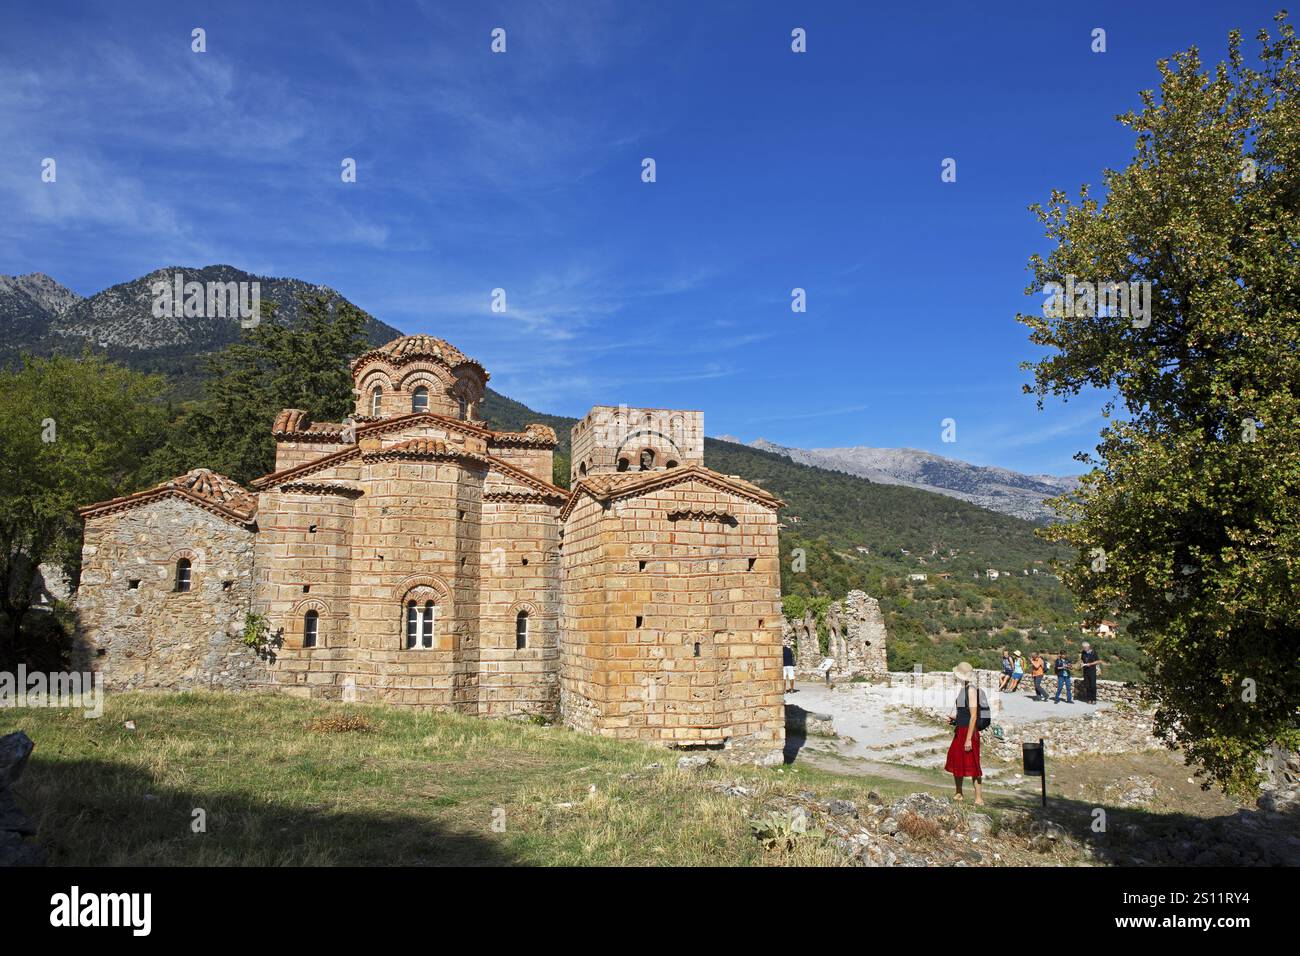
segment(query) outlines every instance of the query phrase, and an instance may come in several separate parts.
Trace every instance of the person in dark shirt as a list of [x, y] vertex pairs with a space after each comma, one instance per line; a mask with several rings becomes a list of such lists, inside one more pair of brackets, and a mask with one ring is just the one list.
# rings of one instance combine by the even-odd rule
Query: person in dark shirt
[[1070, 662], [1062, 649], [1058, 653], [1054, 662], [1054, 669], [1057, 679], [1057, 687], [1054, 702], [1059, 704], [1062, 690], [1064, 689], [1067, 699], [1067, 704], [1073, 704], [1072, 681]]
[[1087, 703], [1095, 705], [1097, 701], [1097, 676], [1099, 667], [1102, 662], [1097, 653], [1088, 642], [1083, 642], [1080, 658], [1085, 682], [1085, 686], [1083, 698]]
[[794, 692], [795, 670], [795, 660], [792, 648], [788, 645], [783, 645], [783, 676], [786, 692]]

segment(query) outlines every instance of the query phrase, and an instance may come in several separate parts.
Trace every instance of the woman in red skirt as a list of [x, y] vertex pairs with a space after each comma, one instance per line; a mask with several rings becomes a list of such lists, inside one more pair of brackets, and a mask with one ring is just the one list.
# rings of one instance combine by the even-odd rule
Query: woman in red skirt
[[949, 722], [955, 725], [954, 737], [948, 752], [945, 769], [954, 776], [955, 788], [954, 800], [963, 801], [963, 778], [973, 778], [975, 790], [975, 805], [982, 805], [982, 772], [980, 764], [979, 733], [978, 726], [980, 693], [971, 682], [975, 672], [969, 662], [961, 662], [952, 672], [963, 683], [955, 701], [955, 712], [949, 714]]

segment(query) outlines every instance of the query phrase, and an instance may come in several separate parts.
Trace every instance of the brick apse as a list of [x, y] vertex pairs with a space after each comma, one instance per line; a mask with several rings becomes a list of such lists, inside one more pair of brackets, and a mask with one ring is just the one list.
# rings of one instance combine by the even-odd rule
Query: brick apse
[[[724, 747], [766, 760], [779, 756], [784, 736], [776, 498], [759, 486], [704, 467], [701, 412], [598, 406], [572, 428], [571, 491], [551, 483], [556, 433], [540, 423], [518, 432], [492, 430], [478, 417], [488, 372], [444, 340], [409, 335], [362, 355], [353, 365], [356, 411], [345, 423], [314, 422], [306, 410], [282, 410], [271, 427], [277, 449], [275, 471], [243, 486], [202, 468], [129, 496], [86, 507], [82, 579], [75, 601], [83, 649], [113, 689], [184, 688], [268, 689], [315, 698], [381, 702], [487, 716], [540, 715], [585, 732], [686, 747]], [[250, 614], [265, 618], [267, 641], [253, 649], [240, 640]]]

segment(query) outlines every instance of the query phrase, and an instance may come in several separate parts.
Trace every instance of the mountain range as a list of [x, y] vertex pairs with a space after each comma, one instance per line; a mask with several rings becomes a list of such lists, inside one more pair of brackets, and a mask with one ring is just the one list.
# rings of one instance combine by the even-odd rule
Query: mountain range
[[[235, 314], [225, 318], [154, 315], [154, 284], [161, 281], [171, 287], [179, 273], [187, 283], [258, 283], [261, 301], [275, 303], [277, 319], [293, 323], [299, 314], [299, 295], [323, 293], [332, 301], [347, 301], [342, 295], [326, 286], [308, 283], [298, 279], [260, 276], [221, 264], [199, 267], [167, 266], [130, 281], [115, 285], [84, 298], [43, 273], [0, 277], [0, 365], [9, 365], [19, 353], [48, 354], [55, 352], [77, 354], [87, 346], [137, 370], [164, 374], [175, 384], [178, 398], [197, 396], [202, 380], [202, 363], [195, 360], [238, 340], [241, 320]], [[402, 335], [399, 330], [368, 316], [364, 333], [377, 346]]]
[[[760, 438], [747, 446], [783, 456], [800, 463], [853, 475], [881, 484], [900, 485], [933, 492], [966, 501], [991, 510], [1040, 523], [1053, 520], [1057, 515], [1044, 501], [1068, 493], [1078, 487], [1078, 479], [1070, 476], [1030, 475], [994, 466], [979, 466], [916, 449], [857, 447], [806, 449], [782, 446]], [[743, 443], [731, 436], [719, 436], [719, 440]]]
[[[84, 298], [43, 273], [0, 277], [0, 365], [12, 363], [18, 353], [78, 352], [88, 346], [138, 370], [163, 373], [174, 383], [177, 398], [196, 397], [202, 385], [202, 357], [239, 339], [240, 319], [153, 315], [154, 283], [161, 281], [171, 285], [178, 273], [189, 283], [259, 283], [262, 301], [276, 303], [276, 317], [292, 322], [297, 318], [301, 293], [320, 293], [345, 302], [343, 295], [328, 287], [297, 279], [258, 276], [225, 264], [196, 267], [168, 266]], [[1042, 501], [1074, 489], [1076, 478], [1024, 474], [997, 467], [975, 465], [917, 450], [860, 447], [809, 449], [781, 446], [760, 438], [747, 446], [802, 464], [856, 476], [878, 484], [904, 486], [956, 498], [993, 511], [1039, 523], [1052, 519], [1053, 513]], [[482, 411], [501, 427], [522, 427], [533, 420], [552, 425], [561, 439], [560, 454], [567, 454], [570, 418], [541, 414], [490, 390]], [[368, 316], [366, 334], [371, 343], [380, 344], [402, 335], [402, 331]], [[744, 444], [729, 435], [716, 440]]]

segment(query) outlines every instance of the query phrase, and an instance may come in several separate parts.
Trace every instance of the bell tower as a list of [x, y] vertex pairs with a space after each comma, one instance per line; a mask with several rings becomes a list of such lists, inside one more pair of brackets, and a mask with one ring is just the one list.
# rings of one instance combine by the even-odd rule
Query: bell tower
[[665, 409], [635, 408], [620, 406], [595, 406], [571, 431], [571, 483], [589, 475], [660, 470], [690, 465], [703, 465], [703, 431], [701, 411]]

